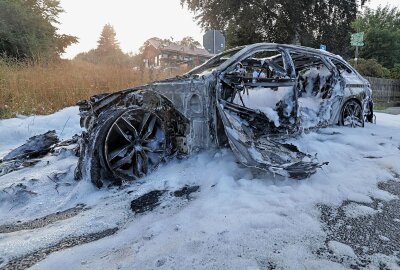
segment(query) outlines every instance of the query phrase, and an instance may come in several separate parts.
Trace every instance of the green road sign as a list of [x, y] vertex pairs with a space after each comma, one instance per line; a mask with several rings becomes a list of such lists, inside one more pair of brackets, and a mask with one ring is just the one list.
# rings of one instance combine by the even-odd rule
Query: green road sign
[[360, 32], [358, 33], [352, 34], [351, 37], [351, 45], [354, 46], [364, 46], [363, 40], [364, 38], [364, 32]]

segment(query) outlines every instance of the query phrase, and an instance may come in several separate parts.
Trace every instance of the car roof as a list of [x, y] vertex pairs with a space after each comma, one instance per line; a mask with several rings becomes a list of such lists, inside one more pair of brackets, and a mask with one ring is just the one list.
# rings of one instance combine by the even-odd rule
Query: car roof
[[[338, 59], [346, 62], [342, 57], [329, 52], [324, 50], [318, 49], [297, 45], [288, 44], [270, 43], [257, 43], [253, 44], [242, 46], [231, 49], [231, 50], [235, 50], [240, 49], [236, 54], [227, 61], [218, 67], [219, 70], [224, 70], [238, 59], [242, 55], [257, 49], [286, 49], [295, 51], [300, 52], [308, 53], [325, 56]], [[226, 53], [226, 51], [222, 53]]]
[[341, 57], [325, 50], [318, 49], [299, 45], [289, 44], [269, 43], [257, 43], [253, 44], [243, 46], [240, 46], [243, 48], [247, 48], [251, 50], [251, 49], [259, 47], [266, 47], [277, 48], [291, 49], [293, 50], [306, 52], [318, 54], [333, 57], [337, 57], [341, 58]]

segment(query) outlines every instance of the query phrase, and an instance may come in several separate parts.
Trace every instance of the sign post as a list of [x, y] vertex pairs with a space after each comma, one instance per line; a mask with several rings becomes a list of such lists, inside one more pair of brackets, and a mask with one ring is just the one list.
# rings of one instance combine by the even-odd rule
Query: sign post
[[356, 47], [355, 52], [355, 67], [357, 67], [358, 56], [359, 52], [359, 47], [364, 46], [363, 39], [364, 41], [364, 32], [358, 32], [360, 33], [355, 33], [351, 35], [351, 46], [355, 46]]

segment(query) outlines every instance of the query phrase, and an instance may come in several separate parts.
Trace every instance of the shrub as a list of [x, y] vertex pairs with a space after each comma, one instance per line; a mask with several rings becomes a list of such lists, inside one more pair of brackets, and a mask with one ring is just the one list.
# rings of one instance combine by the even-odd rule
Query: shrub
[[356, 66], [354, 59], [350, 60], [349, 62], [352, 66], [356, 68], [357, 70], [361, 75], [373, 77], [388, 78], [390, 77], [390, 70], [384, 67], [375, 59], [365, 59], [359, 58]]
[[390, 70], [392, 80], [393, 79], [395, 79], [400, 80], [400, 64], [396, 64], [393, 66], [395, 67]]

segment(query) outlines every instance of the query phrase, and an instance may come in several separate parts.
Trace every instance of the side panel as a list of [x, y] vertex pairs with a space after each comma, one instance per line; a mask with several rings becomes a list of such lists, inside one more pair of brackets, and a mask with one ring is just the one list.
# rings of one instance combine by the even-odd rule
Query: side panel
[[368, 81], [363, 78], [356, 70], [343, 60], [336, 57], [327, 57], [327, 59], [335, 68], [340, 75], [343, 91], [343, 97], [341, 101], [339, 110], [335, 116], [333, 124], [338, 123], [341, 115], [341, 110], [344, 105], [347, 101], [351, 99], [357, 99], [362, 106], [364, 115], [368, 121], [372, 122], [373, 116], [373, 108], [372, 93]]
[[207, 84], [205, 79], [201, 79], [197, 80], [184, 80], [176, 82], [159, 82], [152, 85], [154, 91], [159, 92], [172, 101], [178, 111], [179, 111], [190, 121], [190, 129], [186, 136], [186, 140], [188, 151], [189, 153], [198, 151], [209, 147], [211, 143], [209, 125], [210, 117], [209, 110], [209, 89], [207, 89]]

